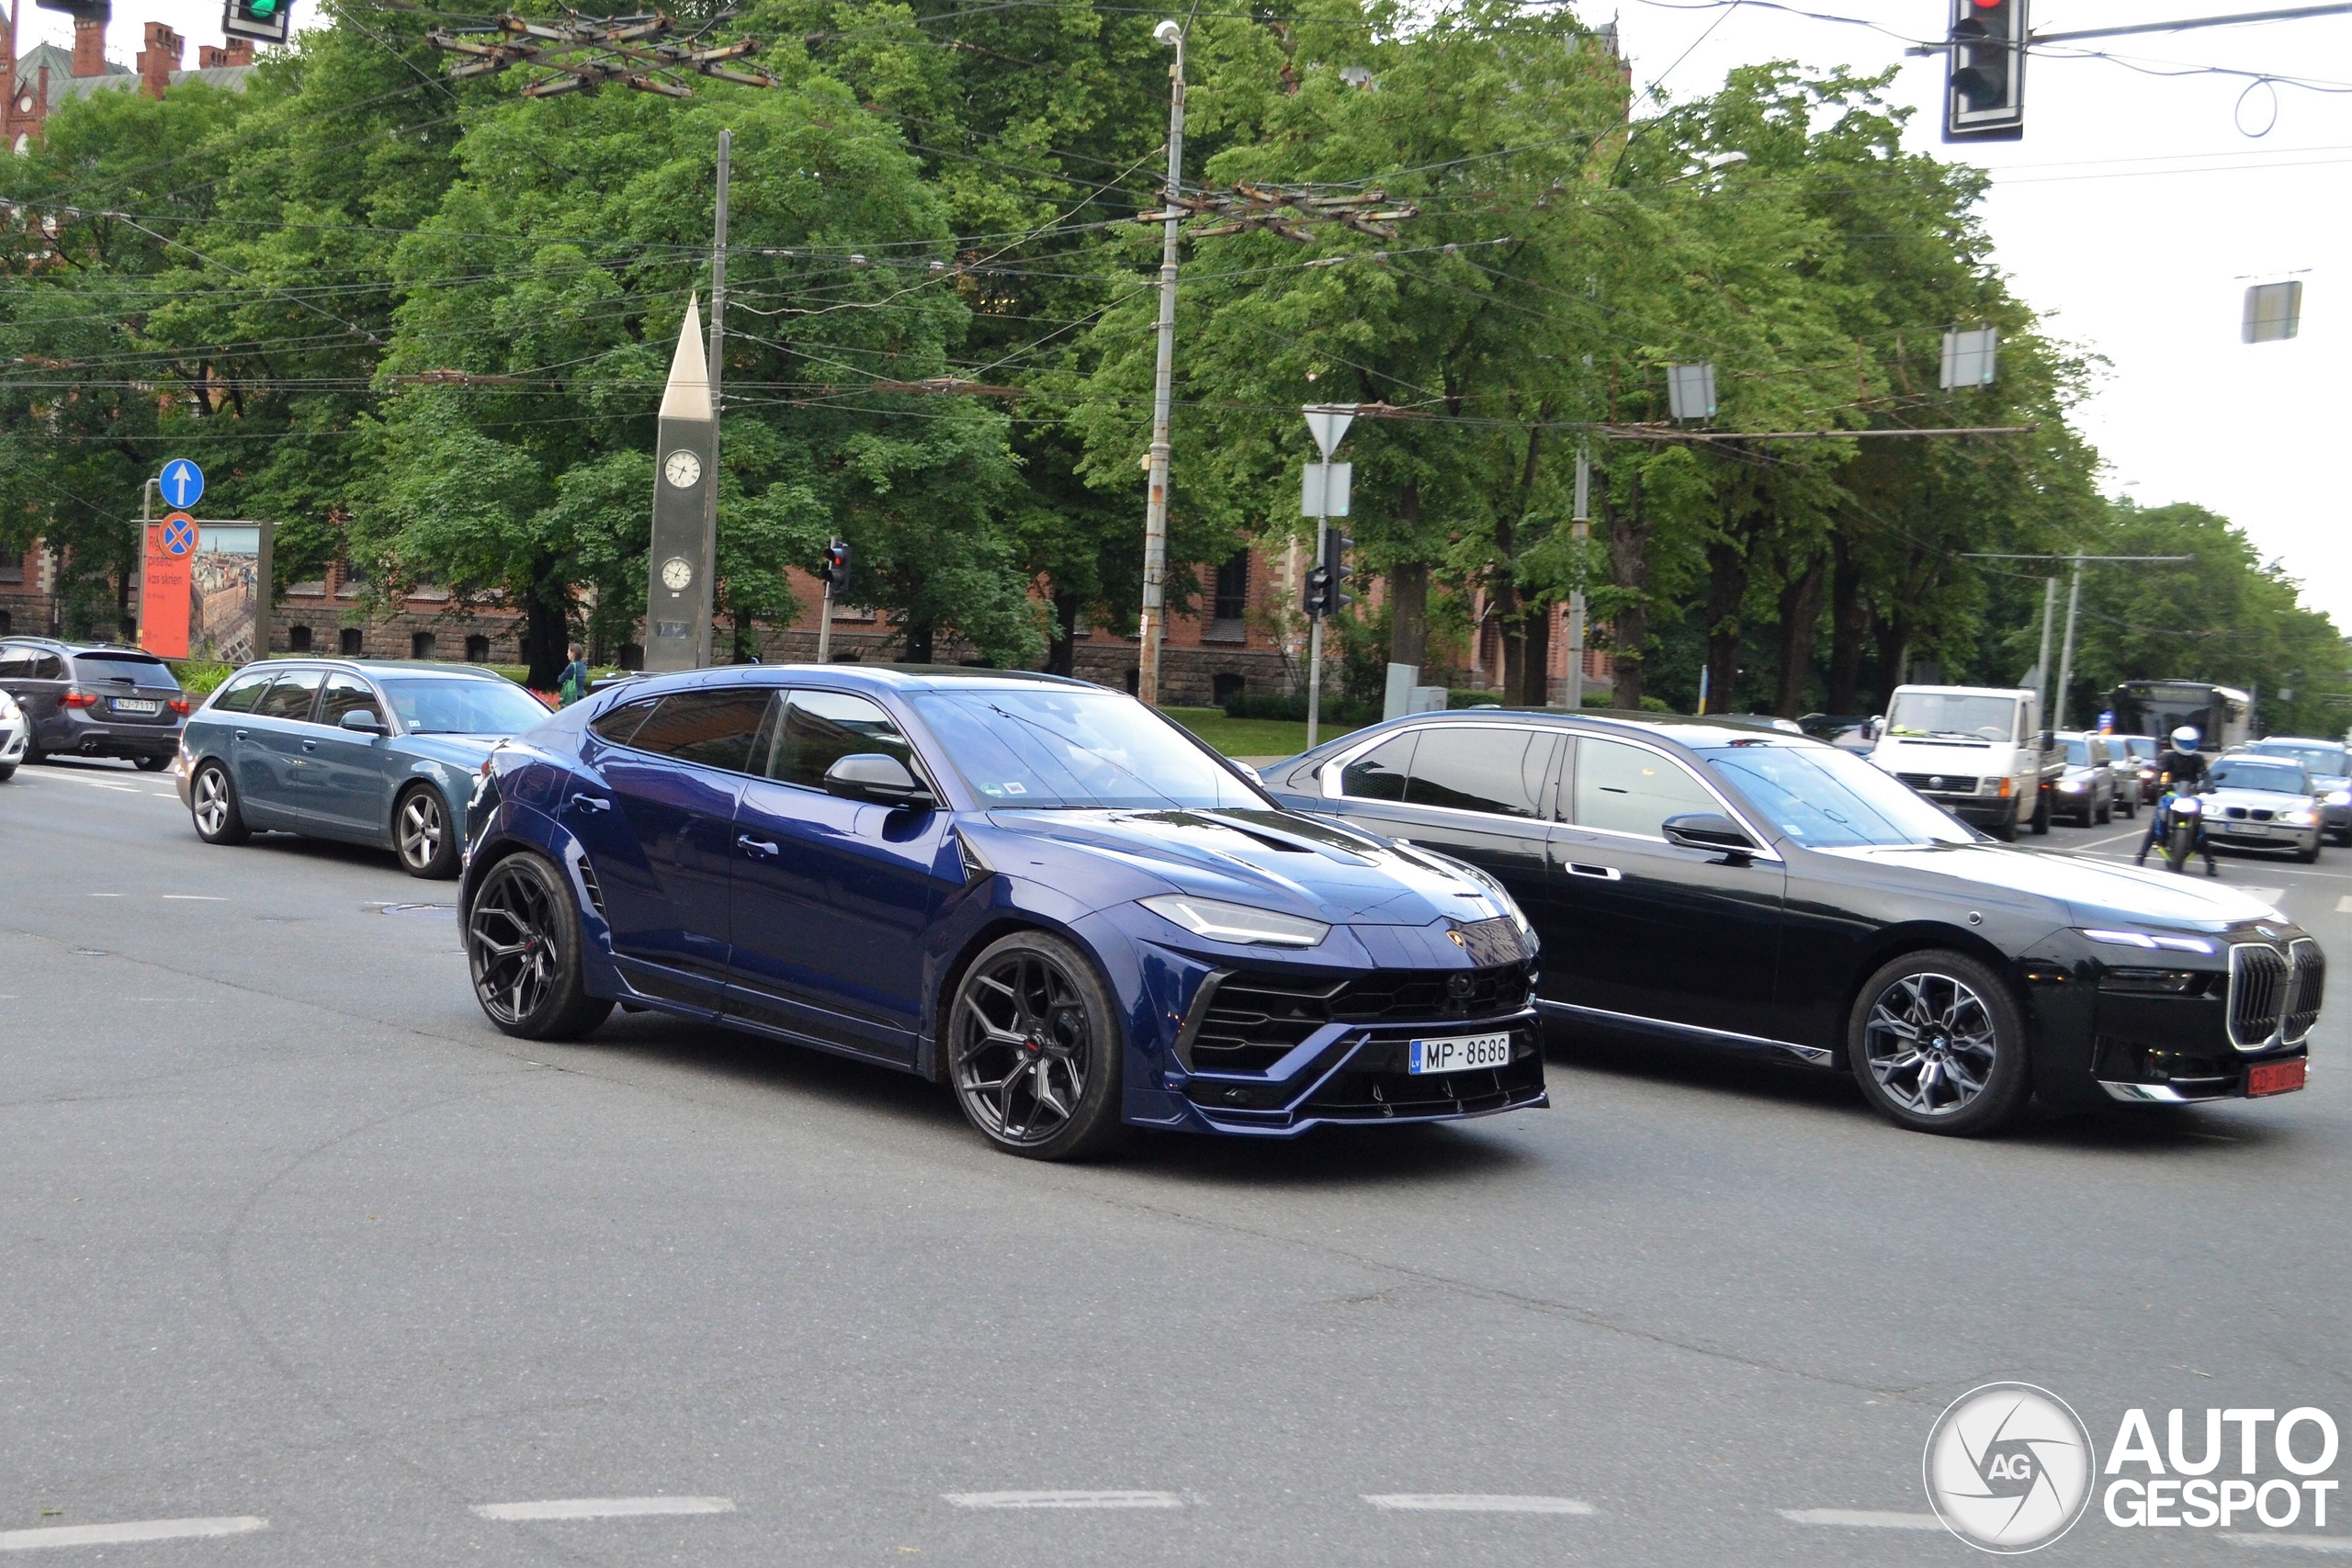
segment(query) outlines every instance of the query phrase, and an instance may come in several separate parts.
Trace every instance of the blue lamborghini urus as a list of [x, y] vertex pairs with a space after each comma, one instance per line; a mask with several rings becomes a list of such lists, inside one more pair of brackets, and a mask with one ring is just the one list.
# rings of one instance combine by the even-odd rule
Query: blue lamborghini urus
[[1102, 1150], [1126, 1125], [1252, 1135], [1293, 1135], [1321, 1123], [1450, 1120], [1545, 1103], [1532, 930], [1500, 884], [1467, 863], [1277, 807], [1252, 777], [1133, 698], [1070, 680], [963, 669], [750, 666], [635, 680], [576, 704], [496, 750], [483, 765], [470, 808], [461, 908], [470, 973], [481, 1005], [498, 1029], [526, 1039], [577, 1038], [623, 1002], [899, 1067], [948, 1086], [980, 1134], [1007, 1152], [1051, 1159]]

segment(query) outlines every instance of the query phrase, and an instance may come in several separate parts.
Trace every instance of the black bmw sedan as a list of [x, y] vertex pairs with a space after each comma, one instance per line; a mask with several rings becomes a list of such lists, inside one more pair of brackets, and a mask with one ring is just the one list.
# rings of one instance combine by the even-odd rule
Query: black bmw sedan
[[1280, 1138], [1327, 1123], [1446, 1121], [1545, 1104], [1531, 927], [1497, 884], [1470, 865], [1275, 807], [1253, 778], [1131, 697], [1072, 681], [1014, 672], [838, 666], [750, 666], [633, 681], [576, 703], [490, 754], [471, 804], [461, 908], [475, 995], [496, 1028], [529, 1039], [576, 1037], [622, 1005], [705, 1021], [910, 1071], [950, 1086], [975, 1128], [1009, 1153], [1053, 1158], [1100, 1150], [1125, 1126]]
[[2226, 886], [1997, 844], [1864, 761], [1810, 739], [1709, 720], [1487, 711], [1403, 718], [1352, 734], [1267, 770], [1275, 798], [1480, 865], [1505, 886], [1538, 931], [1544, 954], [1538, 1004], [1547, 1016], [1768, 1052], [1822, 1068], [1849, 1067], [1869, 1100], [1900, 1125], [1955, 1134], [1985, 1134], [2014, 1119], [2032, 1095], [2056, 1106], [2184, 1103], [2299, 1089], [2323, 992], [2320, 945], [2267, 905]]

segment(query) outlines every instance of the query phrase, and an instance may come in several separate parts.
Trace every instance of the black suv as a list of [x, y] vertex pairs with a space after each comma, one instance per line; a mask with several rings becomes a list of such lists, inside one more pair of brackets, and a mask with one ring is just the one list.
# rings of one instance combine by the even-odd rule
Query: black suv
[[137, 649], [115, 645], [63, 643], [43, 637], [0, 638], [0, 686], [17, 699], [31, 726], [27, 762], [52, 754], [129, 758], [144, 771], [162, 771], [174, 756], [190, 702], [165, 661]]

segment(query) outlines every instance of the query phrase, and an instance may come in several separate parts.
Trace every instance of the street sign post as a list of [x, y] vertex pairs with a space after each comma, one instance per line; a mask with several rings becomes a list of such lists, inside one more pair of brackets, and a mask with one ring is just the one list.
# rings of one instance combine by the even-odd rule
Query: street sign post
[[206, 482], [199, 466], [186, 458], [173, 458], [164, 465], [159, 480], [159, 490], [166, 504], [175, 511], [185, 511], [195, 506], [204, 494]]
[[1331, 462], [1331, 456], [1356, 415], [1357, 405], [1306, 405], [1302, 411], [1325, 461], [1305, 465], [1302, 481], [1302, 512], [1317, 519], [1316, 566], [1311, 570], [1306, 605], [1310, 620], [1307, 747], [1313, 749], [1319, 735], [1319, 698], [1325, 617], [1340, 604], [1329, 519], [1348, 514], [1352, 464]]
[[146, 525], [140, 590], [139, 645], [147, 651], [164, 658], [184, 659], [188, 656], [191, 624], [191, 581], [198, 535], [196, 521], [184, 512], [173, 512], [159, 523]]

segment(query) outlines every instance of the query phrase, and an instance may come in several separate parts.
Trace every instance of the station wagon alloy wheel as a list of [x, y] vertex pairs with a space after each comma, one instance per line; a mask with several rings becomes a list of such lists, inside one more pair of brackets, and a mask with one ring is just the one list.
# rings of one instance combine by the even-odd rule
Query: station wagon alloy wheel
[[444, 859], [443, 847], [448, 832], [442, 803], [435, 791], [427, 787], [414, 789], [403, 799], [398, 811], [396, 832], [398, 849], [403, 863], [413, 875], [431, 875]]
[[1905, 976], [1885, 987], [1871, 1003], [1864, 1029], [1864, 1049], [1871, 1076], [1890, 1100], [1917, 1116], [1948, 1117], [1966, 1110], [1986, 1089], [1998, 1057], [1997, 1026], [1983, 998], [1965, 982], [1947, 974], [1928, 972]]
[[198, 771], [191, 785], [191, 816], [199, 837], [210, 844], [235, 844], [244, 841], [248, 835], [232, 783], [224, 770], [217, 764], [206, 764]]
[[951, 1029], [953, 1082], [968, 1120], [1001, 1148], [1042, 1157], [1057, 1157], [1094, 1146], [1116, 1129], [1115, 1085], [1118, 1042], [1107, 999], [1080, 958], [1062, 943], [1041, 934], [1021, 933], [998, 942], [977, 959], [958, 987]]

